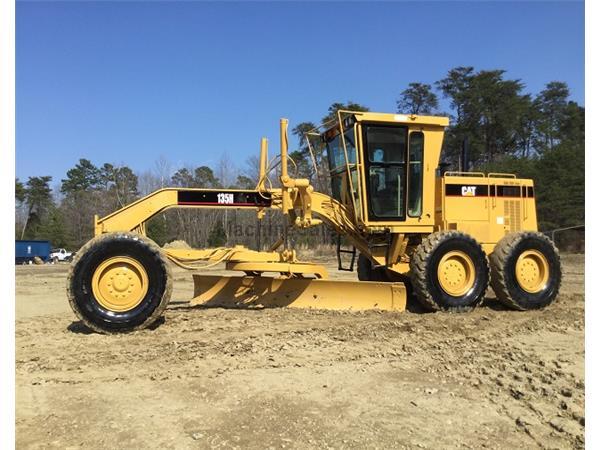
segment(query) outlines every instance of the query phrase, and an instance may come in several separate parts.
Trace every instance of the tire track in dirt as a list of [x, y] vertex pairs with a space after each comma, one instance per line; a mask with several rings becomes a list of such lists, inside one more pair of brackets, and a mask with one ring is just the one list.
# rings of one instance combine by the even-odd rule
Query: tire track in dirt
[[[114, 336], [91, 334], [69, 314], [37, 316], [16, 322], [17, 439], [23, 447], [52, 442], [61, 448], [82, 441], [88, 446], [110, 446], [118, 441], [140, 447], [140, 434], [125, 424], [142, 424], [133, 411], [143, 407], [135, 398], [150, 399], [155, 392], [163, 393], [150, 403], [153, 412], [139, 411], [159, 427], [145, 436], [164, 448], [258, 448], [262, 445], [309, 448], [420, 447], [428, 448], [461, 446], [497, 448], [507, 447], [580, 448], [584, 446], [584, 295], [567, 289], [555, 304], [545, 310], [520, 313], [506, 310], [491, 299], [470, 314], [313, 311], [288, 309], [236, 310], [189, 308], [175, 302], [166, 310], [165, 323], [155, 329]], [[582, 271], [577, 267], [566, 272], [566, 285], [578, 286]], [[434, 411], [444, 411], [453, 422], [433, 421]], [[121, 417], [122, 422], [103, 419], [112, 414]], [[82, 438], [78, 430], [86, 426], [90, 435]], [[437, 428], [429, 430], [427, 423], [436, 423]], [[480, 425], [474, 429], [469, 425], [473, 420]], [[107, 404], [107, 397], [121, 403]], [[183, 420], [177, 416], [188, 410]], [[196, 418], [195, 409], [204, 413]]]

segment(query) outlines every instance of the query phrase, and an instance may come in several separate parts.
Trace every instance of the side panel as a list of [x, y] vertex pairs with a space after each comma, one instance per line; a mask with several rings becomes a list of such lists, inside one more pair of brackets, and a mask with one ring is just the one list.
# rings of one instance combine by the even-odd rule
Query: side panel
[[179, 190], [177, 193], [177, 204], [183, 206], [212, 206], [257, 207], [271, 207], [271, 193], [260, 193], [256, 191], [222, 190]]
[[154, 192], [102, 218], [95, 218], [95, 234], [99, 235], [108, 232], [137, 230], [143, 234], [143, 223], [153, 216], [169, 208], [177, 207], [186, 208], [246, 208], [258, 210], [265, 208], [273, 207], [272, 192], [266, 193], [250, 190], [239, 190], [225, 189], [221, 190], [211, 189], [183, 188], [165, 188]]
[[438, 211], [436, 215], [436, 223], [440, 229], [454, 229], [466, 232], [483, 244], [488, 253], [493, 250], [494, 245], [505, 235], [511, 232], [527, 230], [537, 231], [537, 221], [533, 183], [533, 180], [499, 177], [473, 176], [446, 176], [439, 179], [436, 185]]

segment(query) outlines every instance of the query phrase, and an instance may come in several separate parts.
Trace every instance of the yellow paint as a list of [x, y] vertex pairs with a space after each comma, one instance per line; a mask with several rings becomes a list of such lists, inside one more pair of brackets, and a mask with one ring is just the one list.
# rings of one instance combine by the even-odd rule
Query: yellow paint
[[545, 256], [540, 252], [536, 250], [528, 250], [520, 254], [515, 266], [515, 272], [518, 283], [523, 290], [530, 293], [537, 293], [541, 291], [547, 286], [549, 279], [549, 265]]
[[[355, 140], [356, 162], [351, 164], [345, 140], [343, 146], [345, 160], [342, 202], [316, 191], [307, 179], [293, 179], [288, 171], [288, 120], [280, 120], [280, 138], [281, 174], [278, 187], [266, 182], [268, 160], [266, 139], [261, 140], [259, 178], [255, 192], [269, 193], [272, 199], [271, 208], [289, 217], [293, 227], [306, 228], [325, 223], [349, 240], [356, 249], [374, 262], [398, 273], [408, 274], [411, 253], [421, 238], [435, 231], [458, 230], [467, 233], [477, 240], [488, 255], [492, 252], [496, 243], [508, 233], [516, 231], [537, 231], [537, 223], [535, 199], [526, 195], [512, 198], [495, 196], [497, 186], [517, 187], [522, 194], [522, 188], [533, 188], [533, 180], [517, 179], [514, 175], [452, 172], [441, 175], [437, 174], [444, 133], [449, 118], [404, 114], [340, 111], [335, 122], [324, 134], [352, 131]], [[366, 162], [362, 134], [365, 123], [399, 124], [406, 127], [409, 143], [411, 133], [423, 133], [422, 190], [421, 216], [417, 217], [406, 216], [404, 220], [369, 220], [368, 209]], [[224, 262], [229, 269], [251, 273], [278, 272], [289, 278], [311, 276], [326, 278], [328, 272], [321, 266], [298, 261], [293, 250], [273, 251], [280, 247], [280, 243], [269, 252], [256, 252], [239, 246], [229, 249], [165, 249], [170, 259], [184, 268], [199, 269]], [[211, 205], [177, 205], [178, 191], [207, 191], [203, 189], [166, 188], [157, 191], [107, 216], [94, 219], [96, 234], [120, 231], [134, 231], [144, 235], [146, 220], [170, 208], [215, 208]], [[440, 263], [438, 274], [442, 288], [451, 295], [462, 296], [473, 286], [475, 274], [473, 263], [465, 254], [454, 252]], [[519, 263], [523, 273], [520, 281], [525, 289], [541, 289], [548, 278], [547, 264], [531, 253]], [[143, 290], [144, 276], [140, 271], [138, 293], [122, 301], [114, 293], [106, 292], [105, 276], [98, 275], [96, 290], [103, 289], [102, 300], [113, 308], [132, 308]], [[446, 195], [447, 184], [465, 185], [460, 195]], [[392, 248], [371, 245], [374, 239], [380, 241], [390, 234]], [[478, 185], [487, 189], [488, 194], [484, 196], [474, 194]], [[265, 207], [256, 207], [258, 218], [264, 216]], [[356, 296], [349, 304], [364, 305]], [[302, 302], [310, 298], [309, 291], [303, 291]], [[207, 266], [198, 266], [197, 261], [207, 261]], [[408, 189], [403, 200], [406, 210]], [[219, 205], [219, 209], [237, 206]], [[389, 298], [382, 303], [390, 305]], [[346, 288], [350, 285], [337, 285]]]
[[473, 287], [475, 283], [475, 269], [473, 261], [466, 253], [459, 251], [452, 251], [445, 254], [440, 261], [438, 265], [437, 275], [439, 283], [443, 290], [448, 294], [455, 297], [460, 297], [466, 295]]
[[276, 262], [258, 262], [249, 261], [245, 262], [228, 262], [226, 265], [227, 270], [243, 271], [243, 272], [260, 274], [267, 272], [279, 273], [289, 277], [300, 276], [300, 277], [308, 275], [313, 276], [319, 279], [324, 279], [328, 278], [328, 274], [326, 268], [320, 265], [309, 263], [302, 263], [298, 262], [294, 263]]
[[[534, 182], [530, 179], [517, 179], [514, 175], [473, 173], [469, 175], [453, 172], [438, 179], [436, 185], [436, 227], [441, 230], [457, 230], [465, 232], [480, 242], [487, 254], [491, 253], [496, 243], [508, 233], [523, 231], [537, 231], [537, 222], [535, 198], [522, 195], [523, 189], [532, 188]], [[471, 186], [480, 186], [488, 190], [488, 196], [450, 196], [445, 194], [447, 184], [457, 184]], [[503, 197], [497, 195], [495, 189], [505, 187], [516, 187], [520, 193], [518, 197]]]
[[[227, 253], [226, 261], [244, 261], [267, 262], [282, 262], [286, 260], [281, 252], [260, 252], [249, 249], [240, 245], [232, 248], [187, 249], [176, 249], [168, 248], [164, 249], [166, 255], [184, 262], [191, 262], [200, 260], [205, 261], [213, 261], [220, 260]], [[295, 260], [295, 255], [292, 256], [291, 261]]]
[[343, 309], [354, 310], [377, 309], [403, 311], [406, 307], [406, 289], [403, 283], [361, 282], [294, 278], [290, 279], [265, 277], [229, 277], [194, 274], [194, 297], [190, 303], [194, 305], [246, 308], [267, 307], [293, 307], [327, 309]]
[[143, 266], [136, 260], [130, 257], [124, 256], [117, 256], [106, 260], [101, 263], [94, 272], [92, 279], [92, 290], [95, 298], [101, 306], [108, 310], [116, 312], [122, 312], [131, 310], [138, 306], [146, 295], [149, 283], [147, 274]]

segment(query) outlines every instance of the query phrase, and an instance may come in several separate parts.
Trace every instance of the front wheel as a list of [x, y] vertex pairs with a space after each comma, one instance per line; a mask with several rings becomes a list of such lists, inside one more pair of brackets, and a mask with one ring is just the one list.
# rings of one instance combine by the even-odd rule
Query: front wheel
[[172, 287], [172, 279], [169, 266], [161, 250], [153, 241], [135, 233], [124, 232], [101, 235], [88, 242], [76, 255], [70, 269], [67, 288], [70, 305], [77, 316], [90, 328], [100, 333], [125, 332], [144, 328], [155, 322], [165, 309], [170, 298]]
[[562, 274], [559, 254], [552, 241], [546, 236], [537, 232], [521, 232], [508, 234], [498, 242], [490, 258], [492, 273], [491, 285], [498, 299], [508, 307], [519, 310], [539, 309], [552, 303], [558, 294], [561, 282]]
[[463, 311], [472, 309], [482, 301], [489, 283], [489, 268], [486, 256], [480, 245], [470, 236], [464, 233], [456, 231], [444, 231], [431, 234], [418, 246], [411, 259], [410, 266], [410, 275], [415, 295], [422, 305], [431, 311], [441, 310]]

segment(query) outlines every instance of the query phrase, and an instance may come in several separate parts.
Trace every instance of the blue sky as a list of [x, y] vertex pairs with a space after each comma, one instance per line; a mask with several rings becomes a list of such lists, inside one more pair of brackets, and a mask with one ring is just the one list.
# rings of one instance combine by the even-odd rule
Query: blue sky
[[537, 93], [552, 79], [568, 82], [573, 100], [584, 104], [584, 2], [488, 2], [308, 3], [108, 2], [16, 2], [16, 176], [24, 180], [34, 175], [52, 175], [54, 186], [81, 157], [100, 163], [127, 164], [136, 171], [150, 170], [161, 154], [174, 165], [215, 165], [223, 152], [241, 169], [247, 157], [258, 152], [260, 136], [269, 136], [272, 155], [278, 150], [278, 118], [288, 117], [292, 125], [305, 120], [318, 121], [332, 102], [352, 99], [376, 111], [393, 112], [398, 94], [412, 81], [433, 83], [455, 66], [471, 65], [478, 69], [506, 69], [508, 77], [522, 79], [528, 92]]

